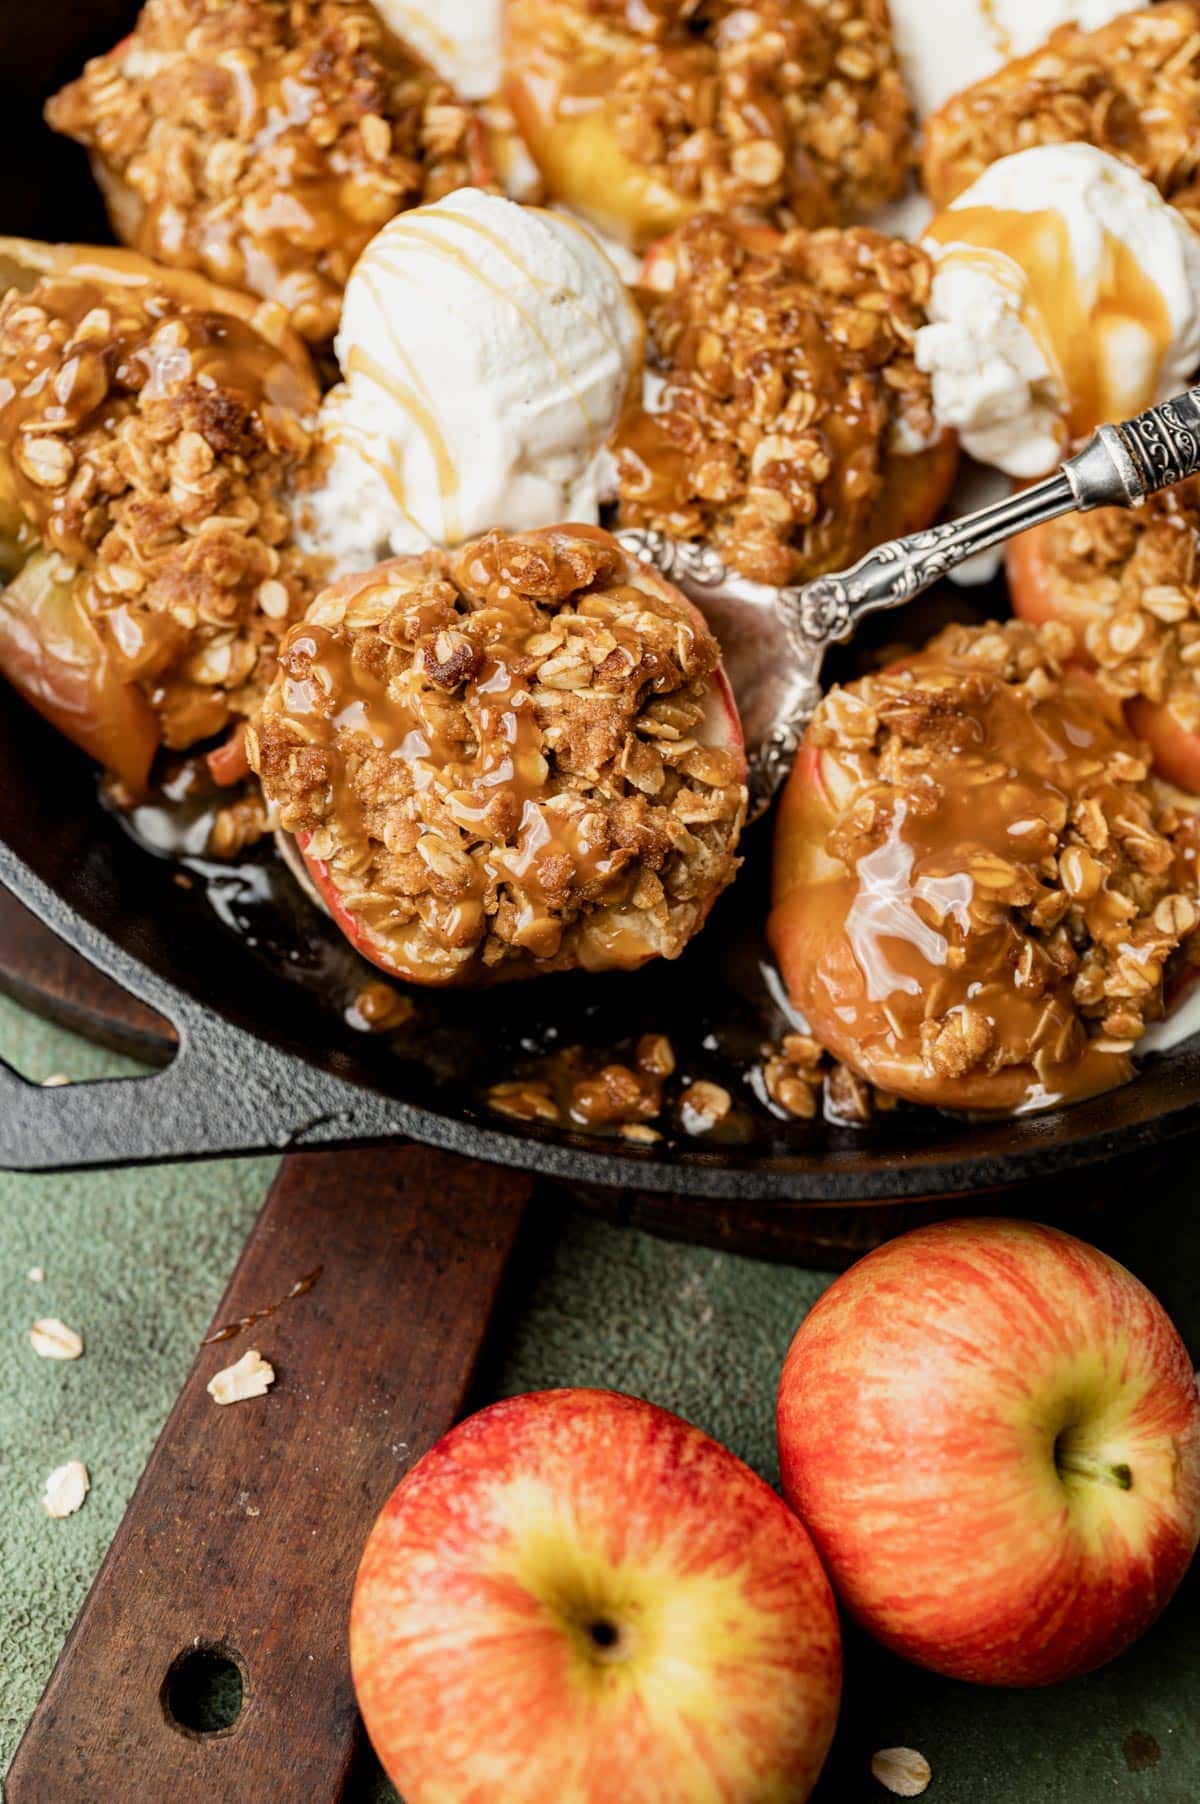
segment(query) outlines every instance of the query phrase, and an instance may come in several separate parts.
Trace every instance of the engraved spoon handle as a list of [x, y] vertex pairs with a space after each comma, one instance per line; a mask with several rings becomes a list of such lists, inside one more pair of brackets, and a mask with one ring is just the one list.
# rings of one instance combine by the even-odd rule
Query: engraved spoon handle
[[830, 645], [847, 640], [865, 615], [909, 602], [965, 561], [1031, 528], [1070, 513], [1108, 506], [1138, 507], [1151, 495], [1200, 472], [1200, 390], [1198, 386], [1124, 423], [1100, 428], [1083, 450], [1046, 479], [982, 510], [879, 546], [851, 568], [793, 588], [775, 589], [732, 572], [711, 546], [677, 541], [660, 532], [629, 530], [617, 534], [622, 545], [690, 593], [706, 613], [724, 651], [727, 669], [742, 714], [750, 771], [752, 816], [762, 812], [784, 780], [819, 695], [821, 662]]

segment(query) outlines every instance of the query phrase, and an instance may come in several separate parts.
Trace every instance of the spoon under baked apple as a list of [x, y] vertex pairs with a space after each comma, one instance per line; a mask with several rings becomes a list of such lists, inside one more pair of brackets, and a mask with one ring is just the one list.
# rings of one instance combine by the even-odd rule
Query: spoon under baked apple
[[863, 617], [906, 604], [969, 559], [1065, 514], [1109, 507], [1137, 508], [1153, 495], [1200, 472], [1200, 386], [1119, 424], [1102, 426], [1082, 450], [1045, 479], [981, 510], [880, 545], [847, 570], [781, 589], [740, 576], [706, 543], [681, 541], [655, 530], [625, 529], [615, 535], [623, 547], [658, 570], [700, 605], [722, 646], [725, 668], [739, 706], [748, 758], [751, 819], [764, 812], [788, 775], [806, 726], [820, 698], [822, 662], [831, 646], [850, 640]]

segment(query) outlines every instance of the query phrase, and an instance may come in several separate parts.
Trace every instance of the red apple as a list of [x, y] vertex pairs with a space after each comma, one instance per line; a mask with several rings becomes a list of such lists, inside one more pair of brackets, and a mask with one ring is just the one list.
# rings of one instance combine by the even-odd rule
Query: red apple
[[880, 1248], [835, 1282], [802, 1325], [787, 1356], [778, 1397], [778, 1436], [785, 1493], [810, 1530], [845, 1605], [865, 1627], [897, 1653], [952, 1678], [1003, 1685], [1042, 1685], [1089, 1671], [1124, 1650], [1154, 1621], [1178, 1586], [1200, 1538], [1200, 1399], [1187, 1350], [1159, 1303], [1136, 1278], [1105, 1254], [1058, 1230], [1019, 1222], [972, 1221], [922, 1228]]
[[682, 1420], [644, 1401], [602, 1391], [564, 1390], [518, 1397], [483, 1410], [447, 1435], [396, 1489], [368, 1539], [355, 1590], [351, 1622], [351, 1663], [362, 1714], [381, 1762], [408, 1804], [796, 1804], [809, 1797], [831, 1741], [840, 1697], [840, 1638], [832, 1594], [808, 1536], [775, 1493], [727, 1450]]

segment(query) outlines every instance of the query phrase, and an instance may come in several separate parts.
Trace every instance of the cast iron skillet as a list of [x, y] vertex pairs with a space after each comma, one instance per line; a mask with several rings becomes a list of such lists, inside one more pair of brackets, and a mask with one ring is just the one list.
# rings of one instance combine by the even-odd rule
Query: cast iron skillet
[[[560, 978], [467, 995], [419, 995], [417, 1019], [388, 1040], [363, 1034], [345, 1016], [368, 972], [265, 853], [232, 872], [196, 865], [181, 888], [179, 866], [150, 852], [98, 804], [95, 775], [84, 759], [6, 692], [0, 702], [0, 880], [75, 948], [175, 1024], [181, 1050], [166, 1071], [142, 1080], [41, 1090], [0, 1065], [0, 1165], [49, 1169], [407, 1136], [480, 1158], [536, 1169], [578, 1183], [715, 1198], [835, 1204], [991, 1191], [1153, 1146], [1200, 1126], [1200, 1045], [1149, 1067], [1134, 1085], [1071, 1110], [1015, 1122], [975, 1124], [908, 1109], [880, 1117], [867, 1129], [778, 1121], [748, 1088], [746, 1071], [760, 1045], [784, 1025], [763, 981], [760, 929], [766, 901], [767, 833], [751, 834], [746, 869], [688, 955], [629, 978]], [[6, 232], [84, 241], [108, 235], [84, 158], [40, 126], [40, 99], [129, 26], [135, 9], [121, 0], [45, 0], [39, 8], [0, 8], [0, 227]], [[510, 1123], [486, 1110], [483, 1090], [569, 1043], [610, 1051], [643, 1031], [667, 1032], [678, 1051], [681, 1076], [716, 1078], [740, 1099], [734, 1126], [720, 1143], [669, 1137], [651, 1148]]]

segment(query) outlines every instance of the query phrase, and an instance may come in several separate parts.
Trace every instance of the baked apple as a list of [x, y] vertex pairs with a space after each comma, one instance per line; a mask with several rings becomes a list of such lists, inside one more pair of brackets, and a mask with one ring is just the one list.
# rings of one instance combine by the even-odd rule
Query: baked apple
[[48, 123], [88, 149], [118, 239], [160, 262], [203, 270], [211, 279], [281, 302], [306, 340], [323, 345], [335, 335], [345, 281], [366, 243], [395, 213], [490, 177], [486, 137], [478, 116], [419, 56], [390, 32], [367, 0], [147, 0], [133, 32], [48, 103]]
[[910, 107], [895, 55], [885, 0], [851, 0], [834, 8], [813, 0], [764, 0], [752, 9], [731, 0], [703, 5], [666, 0], [507, 0], [506, 99], [553, 198], [572, 206], [610, 235], [639, 249], [702, 210], [810, 225], [859, 218], [903, 191], [909, 163]]
[[1169, 200], [1200, 222], [1200, 189], [1195, 152], [1196, 119], [1200, 103], [1200, 0], [1168, 0], [1164, 3], [1133, 10], [1091, 32], [1074, 25], [1062, 26], [1034, 53], [1009, 62], [991, 76], [955, 96], [925, 122], [922, 150], [923, 182], [936, 208], [942, 209], [976, 181], [985, 168], [1011, 154], [1036, 145], [1084, 141], [1131, 164]]
[[1160, 1014], [1174, 956], [1196, 928], [1195, 873], [1171, 838], [1178, 816], [1148, 780], [1148, 762], [1123, 721], [1119, 703], [1088, 673], [1068, 663], [1073, 637], [1063, 625], [949, 627], [919, 656], [829, 693], [818, 710], [780, 808], [769, 937], [790, 997], [829, 1051], [881, 1089], [918, 1102], [971, 1111], [1017, 1112], [1082, 1098], [1126, 1081], [1138, 1037]]
[[1008, 554], [1008, 575], [1014, 610], [1035, 623], [1058, 619], [1073, 627], [1080, 653], [1123, 701], [1131, 730], [1150, 747], [1156, 769], [1165, 779], [1192, 793], [1200, 793], [1200, 480], [1193, 479], [1153, 497], [1139, 510], [1107, 509], [1065, 518], [1030, 531], [1011, 543]]
[[192, 272], [163, 270], [130, 253], [0, 239], [0, 544], [10, 581], [0, 600], [0, 670], [31, 703], [135, 792], [143, 788], [158, 744], [183, 749], [220, 734], [248, 712], [273, 667], [274, 644], [315, 593], [317, 572], [292, 546], [285, 488], [309, 457], [319, 393], [307, 352], [278, 307], [221, 289]]
[[392, 561], [326, 590], [283, 643], [276, 677], [246, 738], [250, 760], [334, 919], [361, 953], [393, 976], [440, 985], [573, 969], [633, 969], [652, 957], [679, 955], [737, 869], [736, 848], [746, 806], [742, 735], [715, 641], [692, 604], [598, 528], [578, 525], [515, 535], [494, 532], [456, 551]]
[[930, 292], [931, 264], [924, 250], [866, 229], [776, 232], [705, 216], [658, 243], [646, 258], [642, 298], [647, 318], [647, 396], [642, 408], [628, 410], [615, 438], [621, 524], [709, 542], [738, 570], [763, 582], [788, 585], [847, 565], [885, 538], [928, 526], [942, 508], [958, 466], [957, 441], [935, 426], [929, 379], [916, 368], [912, 347]]

